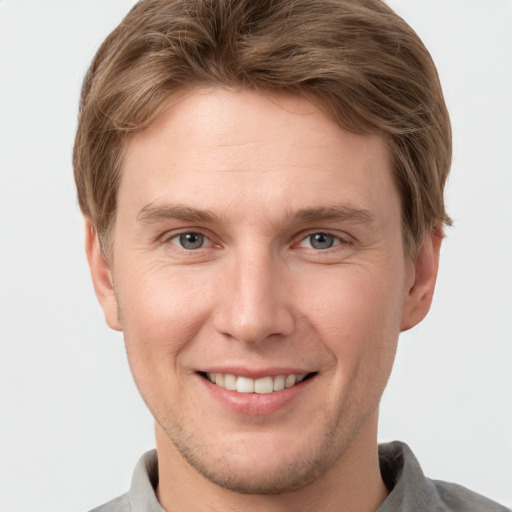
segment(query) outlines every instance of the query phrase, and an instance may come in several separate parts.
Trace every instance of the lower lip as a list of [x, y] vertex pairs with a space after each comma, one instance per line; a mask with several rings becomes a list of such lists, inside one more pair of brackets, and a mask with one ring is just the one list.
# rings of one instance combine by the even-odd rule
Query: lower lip
[[253, 393], [241, 393], [223, 388], [214, 384], [202, 376], [198, 375], [198, 377], [209, 392], [218, 401], [224, 406], [235, 412], [247, 415], [268, 415], [283, 409], [289, 405], [301, 394], [306, 390], [315, 378], [315, 375], [289, 388], [265, 394]]

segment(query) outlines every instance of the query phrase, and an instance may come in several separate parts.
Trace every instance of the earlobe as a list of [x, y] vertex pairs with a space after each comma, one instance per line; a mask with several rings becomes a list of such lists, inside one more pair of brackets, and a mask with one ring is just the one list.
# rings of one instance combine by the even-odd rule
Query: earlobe
[[88, 219], [85, 220], [85, 248], [95, 292], [104, 313], [106, 322], [112, 329], [120, 331], [122, 330], [119, 318], [117, 302], [114, 290], [110, 267], [105, 256], [102, 251], [96, 231]]
[[442, 238], [434, 229], [432, 234], [426, 238], [422, 243], [415, 261], [411, 262], [411, 276], [404, 302], [400, 330], [404, 331], [413, 327], [425, 318], [430, 308], [435, 287], [437, 276], [439, 261], [439, 255]]

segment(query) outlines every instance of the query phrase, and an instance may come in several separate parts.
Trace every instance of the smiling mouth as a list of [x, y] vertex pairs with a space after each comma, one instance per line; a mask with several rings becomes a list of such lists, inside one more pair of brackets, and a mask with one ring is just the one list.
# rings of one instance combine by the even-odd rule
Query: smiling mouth
[[227, 390], [236, 391], [240, 393], [245, 393], [268, 394], [292, 387], [316, 375], [316, 372], [305, 374], [295, 374], [274, 376], [268, 376], [256, 379], [242, 376], [237, 376], [232, 374], [214, 373], [209, 373], [200, 372], [201, 375], [215, 385]]

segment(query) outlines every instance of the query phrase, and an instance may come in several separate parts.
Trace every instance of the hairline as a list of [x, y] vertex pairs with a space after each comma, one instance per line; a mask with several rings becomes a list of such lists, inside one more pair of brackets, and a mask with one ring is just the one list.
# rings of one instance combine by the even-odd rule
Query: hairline
[[[119, 166], [119, 181], [116, 192], [116, 210], [117, 208], [117, 196], [123, 173], [124, 161], [130, 140], [139, 133], [148, 128], [167, 110], [188, 96], [197, 92], [205, 92], [218, 89], [238, 92], [248, 90], [256, 91], [266, 95], [268, 99], [272, 101], [272, 96], [285, 95], [291, 95], [306, 99], [330, 118], [343, 130], [360, 135], [372, 135], [380, 137], [385, 145], [390, 157], [392, 178], [398, 192], [400, 203], [400, 217], [403, 247], [405, 256], [415, 260], [420, 247], [428, 233], [428, 229], [419, 239], [415, 239], [411, 229], [405, 218], [404, 211], [404, 198], [399, 188], [396, 166], [391, 136], [381, 130], [355, 131], [346, 126], [342, 125], [322, 95], [305, 85], [298, 88], [285, 87], [277, 88], [260, 87], [253, 84], [234, 84], [216, 83], [212, 82], [208, 83], [194, 83], [177, 88], [169, 93], [165, 99], [158, 103], [142, 125], [126, 134], [121, 143]], [[117, 210], [110, 214], [110, 221], [103, 233], [99, 232], [91, 217], [88, 218], [98, 234], [99, 244], [103, 254], [111, 266], [113, 262], [113, 256], [114, 234]], [[443, 224], [439, 223], [430, 227], [431, 231], [435, 232], [443, 238], [444, 234]]]

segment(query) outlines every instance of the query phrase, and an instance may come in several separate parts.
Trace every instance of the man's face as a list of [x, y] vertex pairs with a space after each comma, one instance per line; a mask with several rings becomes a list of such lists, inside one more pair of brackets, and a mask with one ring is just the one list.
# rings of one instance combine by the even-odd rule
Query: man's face
[[355, 442], [369, 444], [375, 436], [378, 403], [392, 367], [399, 330], [411, 324], [408, 302], [415, 279], [415, 266], [403, 254], [400, 200], [392, 178], [390, 156], [382, 138], [347, 133], [304, 98], [215, 89], [195, 91], [166, 110], [150, 127], [135, 135], [128, 144], [119, 191], [111, 268], [115, 300], [99, 270], [92, 272], [110, 326], [123, 329], [130, 366], [141, 393], [156, 420], [161, 437], [192, 466], [215, 483], [244, 492], [277, 492], [302, 486], [323, 472], [331, 470]]

